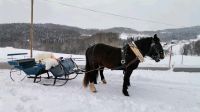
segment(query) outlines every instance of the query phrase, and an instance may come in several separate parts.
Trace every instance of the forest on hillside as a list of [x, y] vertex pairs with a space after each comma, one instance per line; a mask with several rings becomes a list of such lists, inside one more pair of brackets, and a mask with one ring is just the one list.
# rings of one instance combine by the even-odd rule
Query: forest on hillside
[[190, 43], [183, 46], [183, 54], [186, 55], [195, 55], [200, 56], [200, 40], [191, 42]]
[[[105, 32], [95, 32], [95, 34], [91, 35], [87, 34], [84, 35], [78, 32], [76, 28], [69, 28], [60, 26], [52, 25], [48, 25], [36, 24], [38, 25], [34, 25], [34, 34], [33, 45], [33, 49], [38, 50], [51, 51], [56, 52], [69, 53], [80, 54], [84, 54], [86, 49], [91, 45], [95, 44], [96, 43], [102, 43], [109, 44], [115, 46], [121, 46], [122, 41], [119, 37], [119, 33]], [[29, 36], [30, 34], [29, 29], [29, 25], [27, 24], [8, 24], [4, 25], [0, 25], [0, 47], [12, 46], [13, 47], [18, 48], [29, 49]]]
[[[68, 53], [83, 54], [87, 48], [88, 47], [96, 43], [104, 43], [115, 46], [120, 47], [121, 47], [124, 41], [124, 40], [120, 39], [120, 34], [124, 33], [129, 34], [136, 34], [153, 35], [156, 33], [162, 41], [181, 40], [185, 39], [186, 40], [193, 39], [197, 38], [195, 37], [200, 34], [200, 26], [184, 28], [173, 29], [169, 29], [154, 31], [139, 31], [129, 28], [120, 27], [116, 27], [108, 29], [83, 29], [81, 28], [68, 26], [52, 24], [34, 24], [34, 32], [33, 49], [38, 50], [43, 50], [48, 51]], [[12, 46], [13, 47], [18, 48], [29, 49], [30, 24], [24, 23], [13, 23], [11, 24], [0, 24], [0, 47]], [[185, 46], [185, 49], [200, 48], [200, 47], [191, 47]], [[197, 46], [196, 44], [193, 46]], [[197, 52], [197, 50], [194, 51]], [[189, 50], [188, 53], [189, 54]]]

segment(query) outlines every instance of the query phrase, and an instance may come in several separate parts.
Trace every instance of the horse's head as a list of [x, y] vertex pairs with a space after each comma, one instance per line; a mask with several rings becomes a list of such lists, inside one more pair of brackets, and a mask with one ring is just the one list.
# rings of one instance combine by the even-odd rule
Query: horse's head
[[161, 61], [160, 60], [160, 59], [164, 59], [164, 53], [163, 48], [160, 42], [160, 40], [157, 36], [157, 34], [155, 34], [154, 37], [153, 37], [151, 42], [149, 51], [147, 55], [151, 57], [151, 58], [157, 62]]

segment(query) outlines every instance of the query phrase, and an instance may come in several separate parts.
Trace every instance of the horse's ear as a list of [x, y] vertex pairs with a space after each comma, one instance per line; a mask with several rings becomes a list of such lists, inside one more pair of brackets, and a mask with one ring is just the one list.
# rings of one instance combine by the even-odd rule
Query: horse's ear
[[156, 41], [160, 42], [160, 40], [157, 36], [157, 34], [155, 34], [154, 37], [154, 41]]

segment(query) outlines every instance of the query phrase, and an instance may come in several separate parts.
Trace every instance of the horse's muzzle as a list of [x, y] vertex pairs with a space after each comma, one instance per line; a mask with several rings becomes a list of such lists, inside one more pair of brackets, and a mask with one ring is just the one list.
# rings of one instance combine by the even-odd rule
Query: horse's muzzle
[[160, 59], [164, 59], [164, 54], [160, 54]]
[[151, 58], [157, 62], [161, 61], [160, 60], [160, 56], [158, 55], [156, 56], [151, 56]]
[[158, 58], [154, 59], [156, 62], [159, 62], [160, 60], [161, 59]]

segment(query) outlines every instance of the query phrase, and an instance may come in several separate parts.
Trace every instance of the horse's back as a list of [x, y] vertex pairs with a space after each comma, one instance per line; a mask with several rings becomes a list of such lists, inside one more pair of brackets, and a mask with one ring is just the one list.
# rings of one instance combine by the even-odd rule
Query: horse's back
[[120, 48], [114, 47], [106, 44], [101, 43], [95, 44], [88, 48], [86, 52], [86, 55], [88, 51], [91, 55], [91, 53], [101, 55], [107, 54], [107, 55], [113, 52], [117, 52], [120, 51]]
[[86, 58], [92, 63], [97, 63], [99, 65], [105, 66], [109, 68], [110, 67], [116, 66], [116, 65], [120, 64], [121, 56], [121, 49], [119, 48], [108, 45], [101, 43], [97, 43], [99, 44], [96, 44], [88, 48], [86, 52]]
[[89, 48], [99, 49], [97, 50], [101, 49], [100, 50], [108, 51], [112, 50], [110, 51], [121, 49], [113, 46], [112, 46], [102, 43], [99, 43], [95, 44]]

